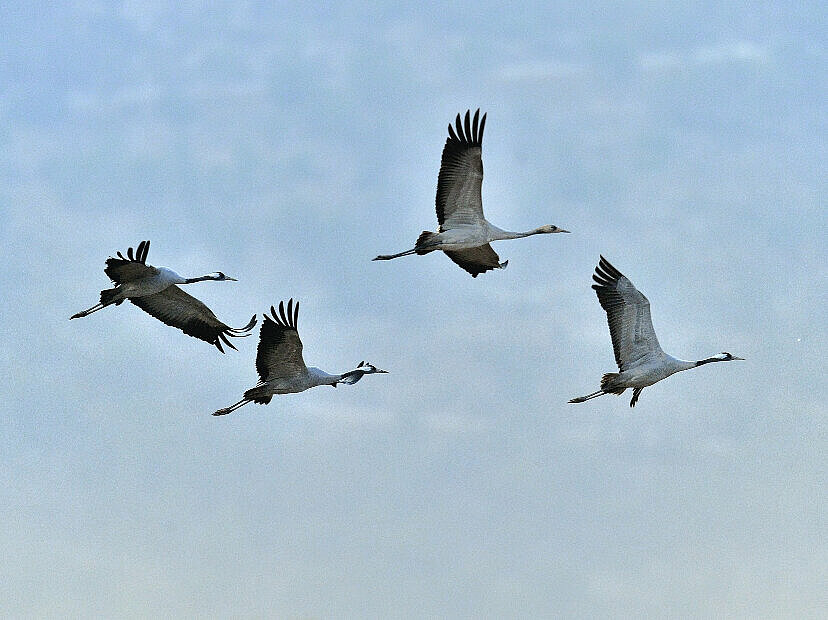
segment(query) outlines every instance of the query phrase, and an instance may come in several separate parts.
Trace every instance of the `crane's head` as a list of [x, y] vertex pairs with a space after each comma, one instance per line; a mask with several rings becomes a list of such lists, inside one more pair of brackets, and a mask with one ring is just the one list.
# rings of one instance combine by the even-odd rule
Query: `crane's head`
[[359, 363], [358, 369], [364, 371], [364, 374], [373, 374], [375, 373], [388, 374], [388, 371], [383, 370], [379, 369], [375, 366], [369, 363], [363, 361]]
[[745, 358], [738, 357], [731, 354], [727, 352], [723, 352], [706, 359], [697, 361], [696, 366], [704, 365], [705, 364], [715, 362], [721, 362], [737, 360], [742, 360]]
[[339, 383], [353, 384], [357, 382], [365, 375], [378, 373], [387, 374], [387, 371], [379, 369], [372, 364], [361, 361], [356, 369], [350, 371], [342, 375], [338, 382]]
[[212, 280], [221, 281], [238, 281], [235, 278], [227, 276], [222, 272], [213, 272], [215, 273], [208, 274], [207, 278]]
[[548, 224], [550, 225], [544, 225], [536, 229], [536, 233], [537, 232], [541, 234], [558, 233], [569, 233], [570, 231], [560, 228], [554, 225]]

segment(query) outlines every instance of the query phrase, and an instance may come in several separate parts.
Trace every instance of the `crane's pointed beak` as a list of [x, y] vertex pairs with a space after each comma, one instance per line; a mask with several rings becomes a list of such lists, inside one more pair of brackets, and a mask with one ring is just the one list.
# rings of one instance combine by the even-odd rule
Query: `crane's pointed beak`
[[563, 229], [559, 229], [554, 232], [559, 233], [569, 233], [572, 232], [564, 229]]
[[225, 275], [225, 280], [232, 281], [238, 281], [237, 279], [232, 277], [226, 276]]
[[744, 361], [746, 359], [736, 356], [732, 356], [732, 359], [735, 360], [740, 360]]

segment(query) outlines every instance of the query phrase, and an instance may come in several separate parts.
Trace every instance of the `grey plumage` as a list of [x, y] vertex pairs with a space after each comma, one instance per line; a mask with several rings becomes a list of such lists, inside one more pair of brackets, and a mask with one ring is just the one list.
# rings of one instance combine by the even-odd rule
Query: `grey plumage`
[[377, 256], [372, 260], [388, 260], [412, 254], [423, 255], [440, 249], [454, 262], [474, 277], [489, 270], [506, 268], [508, 261], [501, 262], [497, 254], [490, 245], [490, 241], [522, 238], [537, 234], [569, 232], [552, 225], [547, 225], [525, 232], [509, 232], [495, 227], [486, 220], [483, 212], [481, 191], [483, 178], [482, 141], [486, 119], [486, 113], [481, 118], [479, 108], [472, 119], [469, 109], [465, 115], [464, 121], [458, 113], [454, 125], [448, 124], [448, 137], [443, 149], [435, 199], [438, 224], [437, 232], [423, 231], [418, 238], [413, 249], [394, 254]]
[[744, 359], [724, 352], [716, 356], [697, 361], [681, 360], [665, 353], [659, 343], [652, 325], [649, 300], [621, 273], [602, 256], [592, 278], [596, 282], [592, 286], [602, 307], [606, 312], [615, 358], [620, 372], [604, 374], [600, 383], [601, 389], [588, 395], [571, 399], [569, 403], [579, 403], [606, 394], [620, 395], [628, 388], [633, 388], [633, 395], [629, 406], [634, 408], [643, 389], [675, 373], [709, 363]]
[[387, 372], [362, 361], [357, 368], [342, 374], [329, 374], [315, 367], [307, 367], [303, 358], [303, 346], [298, 333], [298, 320], [299, 304], [290, 299], [286, 305], [280, 301], [278, 312], [275, 307], [271, 306], [271, 315], [264, 313], [257, 352], [256, 365], [259, 381], [256, 386], [247, 390], [241, 400], [230, 406], [217, 411], [212, 415], [220, 416], [229, 414], [248, 403], [268, 404], [274, 395], [301, 392], [320, 385], [354, 384], [366, 374]]
[[70, 319], [85, 317], [109, 305], [120, 305], [126, 299], [163, 323], [181, 330], [186, 334], [214, 345], [220, 352], [224, 352], [222, 344], [236, 349], [229, 338], [247, 336], [256, 324], [256, 314], [243, 328], [233, 328], [222, 322], [204, 303], [180, 289], [176, 284], [188, 284], [208, 280], [222, 281], [235, 279], [218, 272], [195, 278], [185, 278], [166, 268], [147, 265], [146, 261], [150, 244], [149, 240], [140, 242], [135, 252], [130, 246], [125, 256], [120, 252], [106, 260], [105, 273], [116, 287], [101, 291], [99, 304], [74, 315]]

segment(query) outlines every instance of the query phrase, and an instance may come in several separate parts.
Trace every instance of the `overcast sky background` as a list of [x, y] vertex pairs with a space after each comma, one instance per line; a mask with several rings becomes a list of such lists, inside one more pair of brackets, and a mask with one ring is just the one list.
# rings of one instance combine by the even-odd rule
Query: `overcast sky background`
[[[826, 485], [826, 22], [823, 2], [734, 3], [696, 2], [458, 3], [429, 11], [416, 4], [282, 5], [251, 3], [76, 2], [54, 6], [8, 1], [0, 11], [0, 251], [4, 342], [0, 446], [0, 616], [470, 617], [615, 616], [825, 617], [828, 613], [828, 529]], [[363, 358], [391, 372], [337, 389], [319, 388], [220, 418], [209, 416], [255, 384], [255, 335], [225, 355], [125, 304], [70, 323], [68, 316], [97, 302], [106, 257], [150, 238], [149, 262], [193, 276], [221, 269], [239, 282], [197, 284], [188, 290], [234, 327], [289, 296], [298, 299], [306, 362], [342, 373]], [[574, 233], [498, 243], [494, 247], [510, 267], [473, 279], [439, 253], [373, 264], [372, 256], [409, 249], [421, 230], [435, 229], [434, 193], [446, 126], [458, 112], [479, 107], [486, 113], [483, 198], [488, 218], [503, 229], [524, 230], [552, 222]], [[601, 252], [649, 297], [661, 345], [675, 356], [695, 360], [727, 350], [748, 361], [706, 366], [647, 388], [632, 411], [628, 393], [570, 406], [567, 399], [596, 390], [602, 373], [616, 370], [606, 320], [589, 284]]]

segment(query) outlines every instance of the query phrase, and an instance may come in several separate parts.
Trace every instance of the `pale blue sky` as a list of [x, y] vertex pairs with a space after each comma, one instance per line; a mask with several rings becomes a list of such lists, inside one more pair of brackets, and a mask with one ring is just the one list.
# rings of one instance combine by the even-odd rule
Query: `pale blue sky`
[[[826, 23], [823, 3], [600, 3], [461, 3], [432, 10], [413, 4], [281, 5], [253, 3], [78, 2], [59, 7], [12, 2], [0, 8], [0, 279], [5, 340], [0, 476], [0, 616], [468, 617], [615, 616], [824, 617], [827, 613], [825, 298]], [[190, 291], [236, 327], [281, 299], [298, 298], [306, 361], [336, 373], [364, 358], [391, 372], [335, 390], [320, 388], [218, 419], [209, 416], [255, 383], [255, 337], [225, 356], [125, 304], [70, 323], [68, 316], [93, 304], [108, 281], [101, 270], [106, 256], [151, 238], [150, 261], [192, 276], [221, 269], [239, 282], [198, 284]], [[473, 279], [440, 254], [372, 264], [373, 255], [410, 248], [421, 230], [435, 228], [434, 191], [446, 126], [456, 113], [479, 107], [486, 112], [484, 206], [493, 224], [517, 231], [552, 222], [574, 233], [496, 244], [509, 268]], [[589, 285], [600, 252], [648, 295], [661, 344], [669, 353], [692, 360], [729, 350], [747, 362], [706, 366], [647, 388], [633, 411], [627, 394], [569, 406], [567, 399], [596, 390], [601, 374], [615, 369], [605, 316]]]

